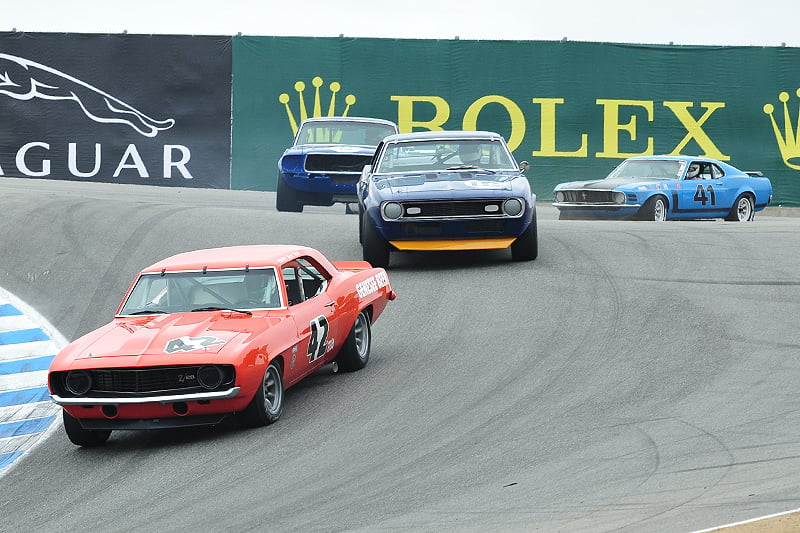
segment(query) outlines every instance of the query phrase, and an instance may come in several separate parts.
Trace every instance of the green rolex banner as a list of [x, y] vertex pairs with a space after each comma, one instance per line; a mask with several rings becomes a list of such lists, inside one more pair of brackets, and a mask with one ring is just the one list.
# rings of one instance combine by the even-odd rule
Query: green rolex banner
[[725, 161], [745, 171], [761, 171], [773, 181], [773, 205], [800, 206], [800, 48], [785, 48], [638, 45], [582, 42], [425, 40], [352, 38], [242, 37], [233, 39], [233, 117], [231, 182], [234, 189], [275, 190], [277, 159], [292, 140], [297, 124], [306, 117], [339, 115], [379, 117], [397, 122], [401, 131], [473, 129], [496, 131], [506, 138], [518, 161], [530, 161], [529, 179], [541, 201], [551, 201], [553, 186], [564, 180], [602, 178], [625, 157], [649, 154], [703, 155]]

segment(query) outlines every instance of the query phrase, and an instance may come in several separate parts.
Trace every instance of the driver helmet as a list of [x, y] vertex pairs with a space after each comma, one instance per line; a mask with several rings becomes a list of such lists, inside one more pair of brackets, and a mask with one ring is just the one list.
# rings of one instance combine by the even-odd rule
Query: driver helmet
[[687, 173], [687, 177], [688, 179], [692, 179], [697, 178], [700, 172], [700, 167], [699, 163], [694, 162], [689, 165], [689, 167]]
[[461, 144], [459, 148], [459, 156], [463, 164], [472, 165], [476, 165], [480, 162], [481, 156], [481, 149], [480, 145], [471, 143]]

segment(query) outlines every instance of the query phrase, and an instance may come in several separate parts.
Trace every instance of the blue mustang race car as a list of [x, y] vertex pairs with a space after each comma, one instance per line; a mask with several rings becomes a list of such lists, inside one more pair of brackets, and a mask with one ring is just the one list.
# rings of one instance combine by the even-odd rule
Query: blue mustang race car
[[753, 220], [754, 213], [764, 209], [772, 199], [772, 183], [759, 172], [744, 172], [726, 163], [709, 158], [665, 155], [661, 156], [639, 156], [626, 159], [603, 180], [575, 181], [558, 184], [554, 189], [555, 205], [559, 210], [559, 219], [582, 218], [620, 218], [657, 221], [714, 218], [743, 222]]
[[398, 132], [398, 126], [390, 121], [370, 118], [350, 117], [319, 117], [304, 120], [299, 126], [292, 145], [283, 154], [278, 162], [276, 207], [278, 211], [293, 212], [302, 212], [304, 205], [330, 206], [337, 202], [352, 203], [356, 201], [355, 185], [359, 178], [362, 168], [372, 160], [377, 145], [384, 137]]
[[513, 260], [534, 260], [538, 254], [537, 228], [535, 206], [536, 199], [523, 172], [528, 168], [528, 163], [517, 164], [502, 137], [498, 133], [467, 131], [426, 131], [389, 136], [380, 144], [370, 165], [365, 166], [358, 184], [359, 234], [364, 259], [376, 266], [388, 267], [390, 251], [470, 250], [510, 248]]

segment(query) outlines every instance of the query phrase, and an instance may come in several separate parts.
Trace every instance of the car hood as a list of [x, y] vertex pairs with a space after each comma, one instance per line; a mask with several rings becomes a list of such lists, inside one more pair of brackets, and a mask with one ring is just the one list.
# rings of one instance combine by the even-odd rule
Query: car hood
[[556, 190], [573, 189], [610, 190], [620, 187], [631, 187], [639, 185], [645, 185], [655, 183], [662, 183], [670, 180], [656, 178], [638, 177], [632, 178], [615, 178], [595, 180], [579, 181], [568, 182], [557, 185]]
[[[129, 356], [163, 356], [197, 352], [218, 354], [225, 346], [233, 343], [237, 337], [254, 331], [255, 321], [260, 319], [248, 315], [228, 312], [196, 312], [152, 316], [119, 318], [73, 343], [72, 350], [72, 357], [77, 360], [88, 358]], [[259, 326], [263, 328], [265, 319], [261, 317]]]
[[376, 180], [375, 184], [384, 197], [390, 196], [396, 199], [411, 199], [419, 197], [430, 197], [434, 195], [447, 198], [459, 198], [479, 195], [483, 197], [490, 196], [506, 196], [514, 190], [515, 179], [521, 176], [517, 173], [493, 173], [485, 171], [459, 171], [437, 173], [417, 173], [386, 176]]
[[358, 155], [373, 156], [377, 146], [361, 145], [325, 144], [314, 144], [312, 145], [298, 145], [290, 147], [284, 152], [284, 155], [332, 154], [335, 155]]

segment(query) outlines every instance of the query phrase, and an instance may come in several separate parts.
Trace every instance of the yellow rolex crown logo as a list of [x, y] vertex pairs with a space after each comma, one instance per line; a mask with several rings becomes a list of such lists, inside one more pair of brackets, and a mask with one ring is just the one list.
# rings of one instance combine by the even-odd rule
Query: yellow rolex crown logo
[[[784, 130], [782, 133], [774, 116], [775, 107], [771, 104], [765, 104], [763, 108], [764, 113], [769, 115], [783, 161], [789, 167], [793, 169], [800, 170], [800, 107], [799, 110], [797, 120], [795, 125], [792, 124], [788, 103], [790, 96], [788, 92], [783, 91], [778, 95], [778, 99], [783, 103], [783, 118]], [[798, 89], [795, 94], [800, 100], [800, 89]]]
[[[308, 118], [309, 116], [304, 95], [306, 84], [302, 81], [296, 81], [294, 88], [298, 96], [299, 116], [299, 120], [295, 117], [289, 105], [291, 98], [288, 93], [283, 93], [279, 95], [279, 102], [284, 105], [293, 134], [296, 134], [298, 129], [298, 123]], [[318, 76], [313, 78], [311, 83], [315, 90], [314, 95], [313, 113], [311, 117], [335, 116], [336, 98], [341, 89], [341, 84], [338, 82], [330, 82], [329, 87], [331, 94], [326, 115], [323, 116], [320, 89], [323, 85], [323, 79]], [[349, 93], [345, 98], [345, 107], [340, 116], [347, 116], [351, 106], [356, 102], [356, 97]]]

